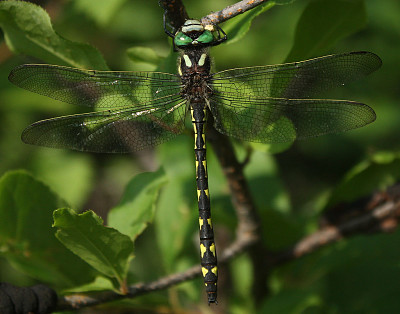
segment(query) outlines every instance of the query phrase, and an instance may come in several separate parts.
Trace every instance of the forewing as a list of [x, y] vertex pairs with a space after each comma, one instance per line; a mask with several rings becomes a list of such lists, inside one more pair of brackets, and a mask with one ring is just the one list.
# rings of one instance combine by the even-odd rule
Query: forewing
[[28, 64], [19, 66], [12, 71], [9, 76], [9, 80], [16, 85], [27, 90], [71, 104], [95, 108], [108, 109], [126, 108], [132, 106], [139, 110], [143, 110], [150, 107], [153, 99], [179, 94], [180, 90], [180, 79], [176, 75], [158, 72], [124, 72], [104, 71], [86, 70], [52, 65], [40, 64]]
[[263, 98], [271, 97], [276, 98], [288, 98], [293, 99], [310, 98], [330, 88], [343, 85], [349, 82], [360, 78], [378, 69], [381, 65], [381, 59], [375, 54], [368, 52], [352, 52], [349, 53], [333, 55], [312, 59], [305, 61], [276, 65], [251, 67], [234, 69], [219, 72], [213, 75], [211, 83], [213, 89], [230, 97], [242, 97], [247, 96]]
[[357, 102], [336, 100], [302, 99], [268, 98], [264, 99], [246, 96], [232, 98], [225, 95], [214, 95], [210, 100], [210, 106], [214, 119], [214, 126], [221, 133], [246, 141], [268, 143], [279, 143], [290, 142], [296, 139], [308, 138], [330, 133], [335, 133], [358, 128], [374, 121], [376, 117], [374, 112], [369, 106]]
[[64, 148], [83, 151], [110, 153], [118, 153], [135, 151], [154, 146], [169, 140], [183, 131], [186, 109], [185, 102], [178, 96], [168, 96], [147, 104], [151, 109], [138, 110], [134, 108], [122, 110], [111, 110], [60, 117], [36, 122], [25, 129], [22, 135], [22, 140], [26, 143], [55, 148]]

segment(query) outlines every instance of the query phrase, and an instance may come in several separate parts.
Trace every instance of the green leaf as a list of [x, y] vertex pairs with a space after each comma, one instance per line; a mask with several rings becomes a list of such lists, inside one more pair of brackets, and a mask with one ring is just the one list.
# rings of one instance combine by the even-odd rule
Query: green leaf
[[319, 0], [309, 2], [298, 22], [293, 46], [289, 54], [286, 59], [286, 62], [297, 61], [310, 58], [324, 54], [340, 40], [358, 31], [364, 27], [366, 23], [366, 16], [364, 0]]
[[376, 190], [382, 190], [400, 180], [400, 155], [399, 153], [387, 152], [377, 152], [368, 159], [355, 166], [346, 176], [333, 192], [328, 202], [327, 207], [330, 207], [340, 202], [350, 202], [367, 195]]
[[87, 44], [72, 42], [60, 36], [53, 30], [49, 16], [41, 7], [24, 1], [2, 1], [0, 4], [0, 26], [4, 33], [6, 43], [13, 52], [18, 53], [26, 54], [50, 63], [55, 64], [84, 68], [89, 68], [103, 70], [107, 70], [108, 68], [101, 54], [93, 47]]
[[181, 252], [185, 250], [187, 246], [193, 246], [189, 239], [193, 236], [193, 226], [197, 221], [196, 194], [195, 171], [195, 158], [193, 152], [192, 142], [190, 138], [181, 136], [172, 142], [160, 146], [160, 161], [165, 168], [168, 178], [168, 183], [163, 189], [160, 195], [157, 208], [157, 214], [155, 220], [155, 225], [157, 232], [157, 237], [158, 245], [162, 253], [164, 263], [168, 272], [177, 270], [177, 259], [182, 260]]
[[167, 181], [167, 178], [163, 169], [161, 167], [157, 172], [149, 173], [142, 173], [138, 175], [129, 182], [121, 201], [116, 207], [111, 210], [108, 216], [108, 225], [118, 230], [122, 233], [128, 235], [131, 239], [135, 240], [139, 234], [141, 234], [146, 227], [153, 219], [156, 207], [155, 205], [161, 188]]
[[283, 152], [287, 150], [292, 146], [293, 142], [278, 143], [274, 143], [264, 144], [266, 143], [249, 142], [250, 146], [255, 150], [261, 152], [271, 154], [275, 154]]
[[282, 181], [278, 175], [277, 166], [273, 156], [257, 151], [253, 151], [249, 162], [244, 170], [245, 175], [249, 182], [249, 186], [252, 191], [253, 197], [258, 208], [263, 208], [273, 209], [282, 212], [288, 213], [290, 209], [290, 204], [288, 195], [284, 188]]
[[100, 291], [113, 290], [114, 286], [112, 282], [109, 278], [99, 276], [97, 277], [96, 277], [94, 281], [84, 285], [74, 287], [70, 289], [66, 289], [62, 291], [65, 293], [70, 293], [87, 292]]
[[230, 44], [235, 42], [241, 39], [249, 30], [253, 19], [262, 13], [272, 8], [276, 3], [272, 1], [273, 2], [268, 2], [231, 19], [227, 21], [224, 25], [223, 29], [227, 33], [228, 39], [226, 43]]
[[254, 151], [251, 156], [250, 161], [244, 170], [255, 204], [259, 211], [260, 218], [263, 228], [262, 227], [263, 242], [269, 249], [274, 250], [283, 249], [294, 243], [302, 233], [302, 229], [297, 222], [290, 216], [291, 209], [289, 196], [279, 175], [276, 163], [272, 155]]
[[7, 173], [0, 178], [0, 253], [17, 269], [32, 277], [59, 287], [64, 288], [82, 284], [93, 279], [91, 268], [68, 250], [55, 238], [52, 226], [52, 214], [55, 208], [67, 205], [46, 186], [24, 171], [13, 171]]
[[283, 291], [276, 296], [272, 297], [262, 304], [260, 312], [265, 313], [323, 313], [323, 311], [315, 311], [309, 310], [319, 306], [323, 302], [315, 291], [317, 287], [312, 287], [309, 289], [302, 288], [300, 289], [287, 289]]
[[254, 301], [252, 294], [253, 294], [252, 287], [254, 283], [254, 270], [253, 265], [248, 255], [244, 254], [234, 259], [229, 265], [231, 276], [233, 294], [231, 300], [229, 313], [256, 313]]
[[162, 59], [154, 50], [148, 47], [143, 47], [135, 46], [137, 47], [132, 47], [128, 49], [127, 50], [127, 54], [130, 59], [135, 62], [142, 62], [151, 64], [157, 66], [160, 62]]
[[70, 206], [76, 207], [80, 208], [87, 199], [88, 195], [93, 190], [94, 171], [89, 154], [66, 154], [64, 150], [47, 149], [37, 150], [37, 151], [32, 159], [35, 173], [40, 173], [40, 178], [49, 184], [54, 189], [59, 192], [60, 196], [67, 201]]
[[89, 0], [75, 0], [73, 3], [77, 10], [85, 14], [94, 20], [98, 24], [104, 27], [111, 22], [114, 15], [121, 7], [127, 0], [95, 0], [97, 1]]
[[82, 214], [78, 214], [71, 209], [64, 208], [54, 211], [54, 226], [58, 228], [56, 236], [66, 247], [94, 268], [105, 275], [112, 278], [116, 278], [119, 283], [121, 288], [123, 289], [126, 276], [133, 248], [133, 243], [128, 236], [122, 234], [115, 229], [103, 226], [101, 218], [91, 211], [88, 211]]

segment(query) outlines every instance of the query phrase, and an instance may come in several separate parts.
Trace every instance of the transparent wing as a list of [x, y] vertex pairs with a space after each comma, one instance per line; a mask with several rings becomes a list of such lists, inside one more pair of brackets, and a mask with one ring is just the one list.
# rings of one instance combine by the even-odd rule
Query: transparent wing
[[115, 153], [137, 151], [167, 141], [183, 131], [186, 109], [185, 102], [178, 95], [160, 98], [141, 107], [147, 106], [152, 109], [145, 109], [137, 110], [137, 108], [125, 109], [116, 109], [97, 112], [60, 117], [36, 122], [25, 129], [22, 135], [22, 139], [25, 143], [55, 148], [67, 148], [82, 151]]
[[157, 72], [121, 72], [105, 71], [85, 70], [59, 66], [42, 64], [27, 64], [16, 68], [9, 74], [9, 80], [16, 85], [27, 90], [71, 104], [95, 108], [109, 109], [124, 108], [135, 106], [138, 110], [143, 110], [152, 105], [151, 100], [159, 98], [179, 94], [180, 90], [180, 80], [178, 76], [172, 74]]
[[220, 132], [226, 135], [251, 142], [274, 143], [290, 142], [296, 139], [310, 138], [325, 134], [345, 131], [363, 126], [374, 121], [376, 117], [374, 111], [367, 105], [356, 102], [336, 100], [271, 98], [262, 99], [249, 96], [230, 97], [224, 94], [211, 96], [210, 106], [214, 119], [214, 126]]
[[300, 62], [277, 65], [233, 69], [216, 73], [210, 83], [214, 92], [210, 99], [210, 108], [214, 116], [215, 126], [221, 133], [241, 139], [249, 141], [269, 143], [289, 142], [297, 138], [305, 138], [318, 136], [324, 134], [345, 131], [363, 126], [375, 120], [375, 112], [366, 105], [356, 102], [341, 100], [329, 100], [309, 99], [314, 95], [330, 88], [341, 85], [362, 77], [378, 69], [381, 65], [381, 59], [373, 53], [365, 52], [349, 53], [322, 57]]
[[213, 75], [211, 83], [213, 89], [231, 97], [252, 96], [250, 97], [268, 98], [266, 97], [297, 99], [309, 98], [323, 91], [336, 86], [340, 86], [369, 74], [379, 68], [382, 62], [378, 56], [369, 52], [352, 52], [350, 53], [326, 56], [305, 61], [276, 65], [262, 66], [233, 69], [219, 72]]

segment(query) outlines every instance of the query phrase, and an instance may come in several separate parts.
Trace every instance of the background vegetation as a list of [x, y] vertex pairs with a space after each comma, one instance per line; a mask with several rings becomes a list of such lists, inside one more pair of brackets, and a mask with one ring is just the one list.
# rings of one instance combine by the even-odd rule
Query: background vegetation
[[[56, 52], [37, 52], [25, 42], [26, 52], [8, 39], [15, 35], [7, 27], [10, 23], [9, 17], [0, 3], [0, 93], [0, 174], [4, 175], [0, 183], [0, 279], [18, 285], [29, 285], [39, 281], [48, 284], [59, 291], [86, 291], [121, 287], [123, 280], [119, 275], [127, 274], [129, 283], [154, 280], [161, 276], [185, 269], [198, 263], [197, 221], [192, 137], [183, 135], [152, 150], [130, 155], [110, 155], [85, 153], [28, 146], [21, 142], [20, 135], [25, 126], [41, 119], [76, 113], [81, 109], [21, 90], [9, 83], [7, 77], [12, 68], [23, 63], [49, 62], [64, 65], [84, 64], [76, 54], [62, 60]], [[256, 18], [245, 36], [229, 45], [224, 44], [212, 49], [216, 69], [221, 69], [296, 61], [327, 54], [363, 50], [375, 52], [383, 59], [383, 68], [364, 80], [326, 94], [326, 98], [349, 99], [364, 102], [375, 109], [378, 119], [373, 124], [345, 134], [331, 135], [296, 143], [278, 154], [271, 154], [271, 146], [256, 145], [246, 172], [250, 187], [263, 221], [263, 242], [272, 250], [283, 249], [317, 228], [320, 216], [328, 204], [354, 200], [395, 183], [399, 179], [400, 83], [400, 25], [398, 21], [400, 3], [395, 0], [380, 2], [372, 0], [321, 0], [317, 1], [297, 1], [287, 5], [276, 6]], [[215, 310], [242, 313], [253, 311], [275, 313], [394, 313], [400, 310], [397, 298], [400, 279], [399, 231], [390, 234], [363, 235], [344, 240], [274, 270], [266, 283], [270, 291], [261, 304], [256, 305], [251, 292], [253, 269], [246, 253], [221, 269], [220, 304]], [[75, 42], [91, 44], [101, 52], [106, 63], [99, 59], [97, 69], [108, 67], [113, 70], [155, 70], [157, 63], [170, 53], [170, 43], [162, 29], [162, 11], [155, 1], [136, 0], [90, 1], [83, 0], [67, 1], [39, 1], [51, 18], [54, 30], [62, 37]], [[116, 209], [113, 217], [107, 215], [110, 208], [116, 208], [123, 213], [144, 209], [135, 230], [124, 230], [135, 242], [135, 257], [130, 264], [110, 269], [84, 263], [69, 253], [53, 254], [64, 249], [55, 238], [51, 238], [52, 210], [66, 206], [81, 211], [92, 209], [109, 224], [123, 226]], [[210, 311], [206, 305], [201, 278], [169, 289], [113, 305], [155, 311], [198, 308], [203, 311]], [[211, 148], [208, 154], [213, 217], [219, 251], [233, 240], [236, 222], [226, 182]], [[233, 3], [226, 0], [186, 0], [185, 4], [190, 16], [198, 18]], [[239, 156], [243, 159], [246, 143], [235, 143]], [[24, 219], [24, 224], [6, 211], [14, 208]], [[68, 231], [69, 220], [59, 220], [55, 225]], [[73, 220], [73, 214], [65, 208], [61, 214]], [[118, 240], [122, 248], [129, 245], [123, 237]], [[122, 253], [124, 261], [131, 260], [129, 252]], [[96, 225], [96, 218], [86, 216], [90, 224]], [[69, 270], [61, 260], [73, 262]], [[35, 259], [29, 261], [29, 252], [36, 252]], [[27, 170], [32, 177], [23, 172], [10, 172], [19, 169]], [[342, 11], [349, 4], [352, 9]], [[138, 50], [138, 46], [152, 49]], [[47, 233], [36, 233], [45, 228]], [[38, 235], [34, 245], [33, 234]]]

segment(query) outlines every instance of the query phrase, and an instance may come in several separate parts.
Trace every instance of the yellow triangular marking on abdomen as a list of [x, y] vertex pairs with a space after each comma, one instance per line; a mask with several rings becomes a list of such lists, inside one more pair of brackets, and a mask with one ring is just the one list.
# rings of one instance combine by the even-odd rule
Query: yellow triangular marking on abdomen
[[203, 168], [204, 166], [206, 177], [207, 175], [207, 164], [205, 160], [203, 160], [202, 162]]
[[214, 257], [215, 255], [216, 257], [216, 252], [215, 245], [213, 242], [210, 246], [210, 250]]
[[204, 223], [203, 219], [200, 217], [199, 219], [199, 223], [200, 229], [201, 229]]
[[203, 244], [200, 244], [201, 257], [202, 259], [207, 249], [206, 248]]

